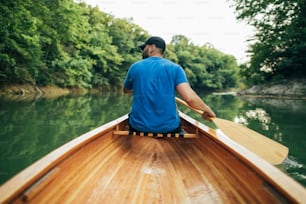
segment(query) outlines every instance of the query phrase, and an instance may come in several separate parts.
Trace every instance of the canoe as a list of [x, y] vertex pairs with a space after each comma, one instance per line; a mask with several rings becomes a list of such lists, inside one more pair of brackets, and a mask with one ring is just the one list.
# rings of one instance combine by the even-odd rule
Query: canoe
[[136, 137], [128, 134], [128, 114], [82, 135], [53, 151], [24, 170], [5, 183], [0, 188], [0, 203], [306, 203], [306, 192], [305, 188], [274, 166], [270, 164], [230, 139], [220, 131], [211, 129], [199, 122], [180, 112], [182, 124], [188, 138], [182, 138], [182, 135], [159, 135], [152, 137], [138, 133]]

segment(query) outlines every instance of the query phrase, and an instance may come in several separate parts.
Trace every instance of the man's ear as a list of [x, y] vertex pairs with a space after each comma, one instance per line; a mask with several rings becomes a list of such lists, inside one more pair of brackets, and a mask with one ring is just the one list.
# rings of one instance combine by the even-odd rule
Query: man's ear
[[149, 51], [151, 51], [151, 52], [155, 50], [156, 49], [156, 45], [153, 44], [149, 46]]
[[149, 45], [149, 53], [154, 53], [156, 49], [157, 48], [155, 44], [151, 44], [153, 45]]

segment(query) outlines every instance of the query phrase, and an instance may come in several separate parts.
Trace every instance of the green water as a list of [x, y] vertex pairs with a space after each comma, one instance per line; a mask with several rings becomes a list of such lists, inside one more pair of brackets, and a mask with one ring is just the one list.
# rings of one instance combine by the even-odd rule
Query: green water
[[[68, 96], [52, 99], [44, 99], [2, 98], [0, 100], [0, 184], [1, 184], [32, 163], [56, 148], [74, 138], [92, 129], [112, 120], [129, 112], [131, 99], [130, 95], [123, 95], [105, 94], [103, 95], [90, 95], [78, 97]], [[306, 100], [242, 98], [230, 95], [216, 95], [210, 94], [203, 97], [216, 113], [219, 118], [223, 118], [245, 124], [249, 127], [289, 147], [290, 150], [288, 159], [278, 167], [306, 187]], [[202, 121], [198, 115], [183, 107], [179, 108], [191, 116]], [[209, 126], [214, 127], [212, 123], [204, 122]]]

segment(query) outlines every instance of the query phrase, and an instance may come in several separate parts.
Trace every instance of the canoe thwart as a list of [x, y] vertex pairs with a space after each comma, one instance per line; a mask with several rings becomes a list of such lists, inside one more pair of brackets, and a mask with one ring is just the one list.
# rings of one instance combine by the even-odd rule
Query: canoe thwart
[[179, 133], [156, 133], [138, 132], [134, 132], [118, 130], [114, 130], [116, 131], [113, 131], [113, 135], [130, 136], [142, 136], [146, 137], [163, 138], [182, 138], [197, 138], [200, 137], [196, 134], [192, 134], [186, 133], [183, 134]]

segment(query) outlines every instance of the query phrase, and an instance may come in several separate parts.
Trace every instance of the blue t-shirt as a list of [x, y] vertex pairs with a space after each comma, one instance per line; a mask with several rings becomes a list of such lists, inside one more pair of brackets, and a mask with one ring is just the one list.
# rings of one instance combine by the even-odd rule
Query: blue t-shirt
[[162, 133], [169, 132], [179, 127], [180, 121], [177, 111], [175, 97], [176, 86], [181, 83], [188, 82], [184, 71], [181, 66], [163, 58], [157, 57], [150, 57], [135, 63], [130, 67], [123, 85], [126, 89], [133, 90], [133, 99], [132, 108], [130, 114], [129, 122], [132, 127], [140, 131], [158, 133]]

